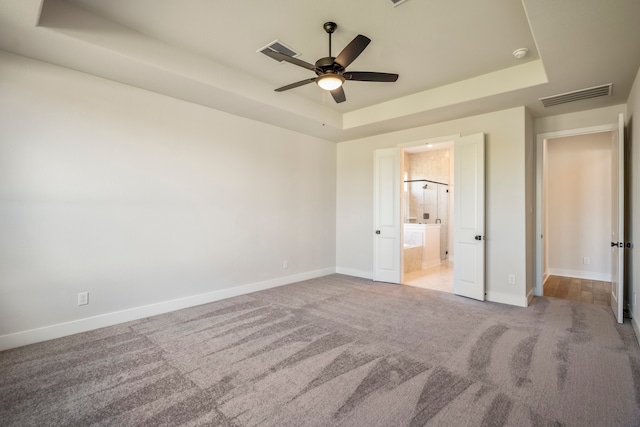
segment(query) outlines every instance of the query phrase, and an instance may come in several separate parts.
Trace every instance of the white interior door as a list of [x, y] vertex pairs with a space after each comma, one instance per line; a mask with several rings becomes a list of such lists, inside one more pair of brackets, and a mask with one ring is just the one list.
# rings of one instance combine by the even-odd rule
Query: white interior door
[[454, 258], [454, 293], [463, 296], [483, 301], [485, 297], [485, 239], [484, 184], [484, 134], [480, 133], [459, 138], [454, 143], [455, 162], [454, 169]]
[[612, 190], [611, 194], [612, 200], [612, 242], [611, 246], [612, 262], [611, 306], [618, 323], [623, 323], [624, 281], [624, 171], [624, 116], [620, 113], [618, 123], [618, 127], [617, 131], [613, 132], [612, 143]]
[[374, 253], [373, 280], [391, 283], [401, 283], [402, 268], [401, 207], [401, 175], [400, 148], [390, 148], [376, 150], [374, 156]]

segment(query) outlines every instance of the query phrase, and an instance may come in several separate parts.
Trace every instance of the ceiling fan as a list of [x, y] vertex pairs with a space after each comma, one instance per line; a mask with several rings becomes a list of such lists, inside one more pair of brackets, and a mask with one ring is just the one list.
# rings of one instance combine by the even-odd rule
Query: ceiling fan
[[337, 24], [333, 22], [326, 22], [323, 27], [329, 36], [329, 56], [318, 59], [314, 65], [302, 60], [271, 50], [263, 51], [266, 55], [279, 61], [285, 61], [312, 71], [318, 76], [297, 82], [275, 89], [277, 93], [315, 82], [323, 89], [329, 91], [337, 104], [346, 101], [345, 93], [342, 84], [347, 80], [378, 82], [396, 82], [399, 74], [362, 71], [346, 71], [347, 67], [361, 54], [371, 41], [368, 37], [361, 35], [356, 36], [340, 53], [337, 57], [331, 56], [331, 36], [337, 28]]

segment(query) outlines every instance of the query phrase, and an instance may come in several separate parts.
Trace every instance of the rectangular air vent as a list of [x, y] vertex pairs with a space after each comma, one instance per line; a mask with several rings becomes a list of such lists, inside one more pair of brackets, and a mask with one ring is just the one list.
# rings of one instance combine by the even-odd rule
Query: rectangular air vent
[[407, 1], [408, 0], [389, 0], [390, 3], [395, 7]]
[[544, 107], [548, 107], [580, 100], [589, 99], [604, 96], [610, 96], [612, 93], [612, 84], [610, 84], [574, 91], [552, 96], [541, 98], [539, 98]]
[[[265, 53], [267, 51], [275, 51], [288, 56], [295, 57], [299, 56], [301, 54], [295, 51], [283, 43], [276, 39], [272, 42], [262, 48], [258, 49], [257, 52]], [[277, 62], [282, 62], [281, 60]]]

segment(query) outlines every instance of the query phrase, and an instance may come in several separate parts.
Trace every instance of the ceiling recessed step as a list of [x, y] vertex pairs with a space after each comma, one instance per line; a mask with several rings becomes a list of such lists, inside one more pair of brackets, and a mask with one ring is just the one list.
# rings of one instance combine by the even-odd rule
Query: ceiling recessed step
[[605, 96], [610, 96], [612, 93], [612, 83], [609, 84], [583, 89], [547, 97], [539, 98], [545, 108], [566, 103], [582, 100]]

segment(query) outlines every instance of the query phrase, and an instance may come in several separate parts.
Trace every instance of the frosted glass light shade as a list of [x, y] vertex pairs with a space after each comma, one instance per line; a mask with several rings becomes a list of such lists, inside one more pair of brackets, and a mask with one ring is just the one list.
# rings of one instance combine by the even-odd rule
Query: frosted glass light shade
[[318, 77], [316, 81], [317, 85], [323, 89], [329, 91], [339, 88], [343, 84], [345, 80], [342, 76], [338, 74], [334, 74], [330, 73], [331, 74], [325, 74]]

